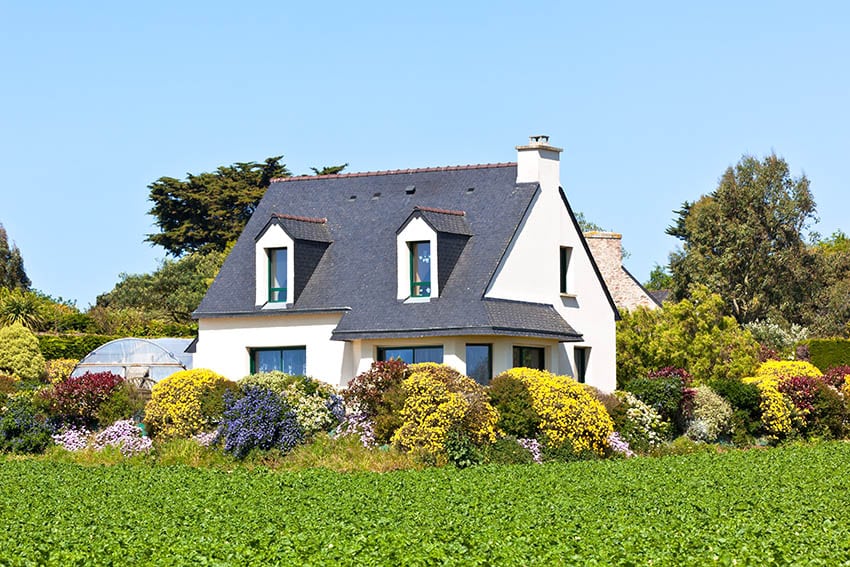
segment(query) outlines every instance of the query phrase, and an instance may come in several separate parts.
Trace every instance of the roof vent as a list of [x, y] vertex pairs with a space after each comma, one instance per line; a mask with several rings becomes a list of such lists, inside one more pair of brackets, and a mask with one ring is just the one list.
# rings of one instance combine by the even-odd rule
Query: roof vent
[[470, 187], [466, 189], [467, 194], [468, 193], [470, 193], [474, 192], [475, 188], [474, 187]]
[[375, 192], [372, 197], [372, 200], [379, 200], [377, 199], [381, 196], [381, 192]]
[[348, 200], [351, 202], [356, 200], [357, 196], [355, 195], [351, 195]]
[[405, 188], [405, 193], [408, 195], [412, 195], [414, 194], [416, 189], [414, 185], [410, 185]]

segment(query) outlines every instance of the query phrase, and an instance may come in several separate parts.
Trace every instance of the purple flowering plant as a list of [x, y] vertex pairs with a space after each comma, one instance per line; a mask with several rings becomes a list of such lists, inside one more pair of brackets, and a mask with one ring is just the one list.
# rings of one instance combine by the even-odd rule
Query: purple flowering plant
[[517, 439], [517, 443], [531, 453], [532, 458], [535, 463], [542, 463], [543, 459], [542, 450], [542, 445], [536, 438], [528, 438]]
[[58, 445], [68, 451], [74, 452], [84, 450], [88, 445], [88, 439], [91, 433], [84, 427], [69, 427], [56, 434], [52, 435], [52, 440]]
[[143, 436], [140, 428], [131, 420], [119, 420], [114, 423], [96, 435], [94, 442], [94, 449], [100, 450], [108, 446], [118, 447], [124, 456], [129, 456], [149, 452], [152, 448], [152, 443], [150, 438]]
[[628, 442], [621, 438], [618, 432], [614, 431], [607, 437], [608, 445], [613, 452], [628, 457], [632, 457], [636, 454], [631, 450]]
[[290, 409], [277, 394], [268, 388], [251, 386], [244, 389], [242, 397], [229, 393], [225, 393], [225, 411], [219, 427], [219, 436], [224, 442], [224, 449], [238, 458], [243, 458], [253, 449], [267, 449], [278, 448], [284, 454], [304, 440], [304, 433], [297, 420], [295, 412]]

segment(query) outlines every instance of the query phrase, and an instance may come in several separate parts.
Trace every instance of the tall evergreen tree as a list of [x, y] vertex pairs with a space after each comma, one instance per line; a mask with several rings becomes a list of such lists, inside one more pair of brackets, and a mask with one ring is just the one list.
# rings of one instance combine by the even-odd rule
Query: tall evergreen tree
[[25, 271], [22, 256], [19, 249], [13, 244], [9, 245], [7, 233], [2, 224], [0, 224], [0, 287], [10, 289], [15, 289], [28, 290], [31, 284], [31, 282]]

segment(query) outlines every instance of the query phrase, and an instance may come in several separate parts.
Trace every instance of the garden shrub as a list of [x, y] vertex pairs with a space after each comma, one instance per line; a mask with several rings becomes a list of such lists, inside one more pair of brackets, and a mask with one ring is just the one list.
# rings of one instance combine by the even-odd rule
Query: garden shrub
[[841, 365], [832, 367], [825, 371], [822, 378], [824, 382], [840, 391], [848, 378], [850, 378], [850, 365]]
[[328, 431], [339, 425], [346, 415], [342, 399], [333, 387], [325, 383], [307, 376], [291, 375], [278, 371], [253, 374], [242, 379], [239, 384], [243, 391], [250, 387], [264, 387], [276, 393], [295, 414], [304, 434], [309, 437], [321, 431]]
[[753, 438], [762, 433], [761, 409], [760, 405], [761, 401], [759, 388], [753, 383], [749, 383], [736, 379], [719, 379], [711, 382], [711, 388], [730, 403], [733, 409], [733, 443], [744, 445], [752, 444]]
[[661, 418], [658, 412], [629, 392], [617, 390], [614, 394], [620, 402], [611, 415], [615, 429], [623, 440], [628, 443], [631, 449], [640, 453], [648, 453], [652, 448], [662, 445], [671, 434], [672, 426]]
[[371, 429], [375, 442], [380, 445], [389, 443], [394, 433], [402, 424], [400, 413], [406, 397], [401, 385], [403, 381], [410, 373], [409, 368], [402, 360], [395, 360], [374, 362], [369, 370], [355, 377], [343, 392], [343, 397], [351, 412], [360, 415], [359, 420], [368, 419], [372, 424]]
[[692, 417], [686, 431], [686, 436], [695, 441], [713, 442], [722, 436], [731, 434], [733, 430], [733, 410], [731, 404], [706, 385], [695, 387]]
[[45, 377], [48, 382], [55, 384], [69, 378], [74, 369], [79, 361], [76, 359], [65, 358], [61, 359], [48, 359], [45, 363]]
[[498, 438], [495, 443], [484, 445], [482, 449], [483, 457], [483, 462], [494, 464], [506, 465], [511, 464], [526, 464], [534, 462], [534, 458], [532, 452], [526, 447], [522, 445], [516, 437], [510, 436]]
[[25, 453], [40, 453], [51, 444], [51, 430], [43, 415], [38, 414], [29, 396], [16, 395], [8, 398], [0, 416], [0, 452]]
[[445, 451], [448, 462], [454, 465], [458, 468], [466, 468], [481, 463], [483, 459], [483, 453], [466, 433], [457, 429], [450, 429], [447, 435], [445, 443]]
[[761, 420], [768, 437], [774, 440], [781, 439], [793, 433], [792, 421], [793, 403], [778, 390], [778, 380], [764, 378], [744, 379], [753, 380], [759, 391], [760, 401]]
[[498, 428], [507, 434], [519, 438], [533, 438], [537, 436], [540, 423], [540, 417], [534, 409], [530, 392], [525, 384], [517, 378], [504, 373], [494, 377], [487, 388], [491, 405], [498, 410], [499, 414]]
[[602, 456], [607, 448], [607, 438], [613, 430], [613, 422], [603, 406], [588, 390], [571, 378], [564, 376], [557, 376], [548, 372], [526, 368], [513, 368], [502, 374], [521, 381], [528, 389], [531, 396], [533, 409], [540, 418], [538, 430], [539, 437], [550, 450], [562, 449], [580, 454], [588, 452]]
[[691, 411], [693, 396], [693, 390], [689, 387], [691, 380], [690, 374], [681, 368], [667, 367], [651, 372], [645, 377], [635, 378], [629, 382], [627, 390], [657, 411], [663, 419], [675, 427], [677, 431], [683, 431]]
[[46, 360], [65, 359], [81, 359], [97, 348], [104, 344], [121, 337], [117, 336], [87, 334], [62, 334], [58, 335], [39, 335], [38, 340], [40, 351]]
[[118, 420], [96, 435], [94, 439], [94, 449], [101, 450], [107, 447], [115, 447], [119, 449], [122, 455], [126, 457], [150, 452], [152, 448], [152, 443], [149, 437], [143, 436], [142, 431], [132, 420]]
[[769, 320], [758, 320], [746, 324], [744, 327], [751, 332], [754, 338], [761, 346], [786, 356], [793, 353], [796, 344], [808, 338], [809, 332], [807, 328], [796, 324], [791, 324], [789, 328]]
[[774, 360], [770, 360], [760, 364], [754, 376], [759, 377], [771, 378], [775, 380], [785, 377], [803, 376], [814, 377], [818, 377], [822, 376], [822, 372], [812, 364], [804, 361]]
[[817, 367], [823, 371], [835, 366], [850, 365], [850, 339], [834, 338], [825, 338], [823, 339], [810, 339], [802, 343], [808, 347], [811, 362]]
[[110, 372], [87, 373], [82, 375], [68, 378], [43, 391], [39, 395], [45, 401], [50, 415], [61, 422], [92, 427], [96, 425], [98, 421], [96, 415], [100, 407], [121, 385], [125, 381], [122, 377]]
[[843, 397], [837, 390], [825, 382], [820, 377], [802, 376], [795, 376], [782, 379], [777, 386], [778, 390], [790, 400], [796, 409], [793, 416], [795, 424], [799, 432], [808, 436], [839, 438], [843, 437], [845, 409]]
[[147, 393], [139, 389], [129, 382], [125, 380], [114, 390], [108, 396], [98, 407], [95, 416], [98, 423], [102, 425], [130, 419], [138, 422], [143, 418], [145, 405], [148, 399]]
[[150, 400], [145, 407], [145, 422], [150, 433], [166, 438], [173, 437], [187, 437], [199, 432], [213, 429], [219, 422], [224, 411], [224, 396], [225, 392], [239, 389], [235, 383], [208, 369], [193, 369], [180, 371], [169, 376], [153, 386]]
[[490, 404], [484, 388], [473, 380], [444, 365], [429, 363], [410, 365], [410, 376], [403, 381], [401, 386], [406, 398], [400, 413], [402, 424], [392, 436], [392, 443], [409, 452], [420, 452], [425, 456], [435, 459], [438, 464], [446, 461], [446, 442], [451, 431], [466, 435], [473, 444], [479, 445], [495, 441], [498, 413]]
[[293, 410], [288, 407], [280, 395], [268, 388], [254, 385], [243, 388], [242, 395], [235, 395], [229, 391], [225, 396], [225, 408], [219, 429], [219, 435], [224, 440], [224, 450], [238, 458], [243, 458], [254, 449], [266, 450], [276, 448], [284, 454], [304, 440], [304, 433]]
[[19, 323], [15, 323], [4, 327], [0, 327], [0, 374], [11, 375], [23, 380], [38, 380], [44, 372], [45, 362], [39, 349], [37, 337], [28, 329]]

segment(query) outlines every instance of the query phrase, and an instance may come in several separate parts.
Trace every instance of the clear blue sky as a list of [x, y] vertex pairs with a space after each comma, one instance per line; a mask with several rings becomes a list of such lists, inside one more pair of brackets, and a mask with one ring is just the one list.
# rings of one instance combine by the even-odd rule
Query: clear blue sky
[[117, 282], [119, 273], [151, 272], [165, 253], [143, 241], [153, 230], [147, 185], [161, 176], [181, 177], [238, 161], [259, 161], [280, 153], [293, 173], [309, 173], [309, 167], [350, 162], [349, 171], [515, 161], [515, 149], [531, 134], [545, 133], [562, 148], [562, 182], [574, 208], [604, 227], [621, 232], [631, 256], [625, 264], [641, 280], [677, 246], [664, 232], [680, 203], [713, 190], [721, 173], [746, 153], [762, 156], [773, 151], [787, 159], [794, 174], [810, 177], [821, 221], [814, 228], [825, 236], [840, 228], [850, 233], [850, 2], [427, 2], [423, 3], [213, 2], [0, 2], [0, 173], [0, 221], [21, 250], [35, 289], [74, 300], [83, 309]]

